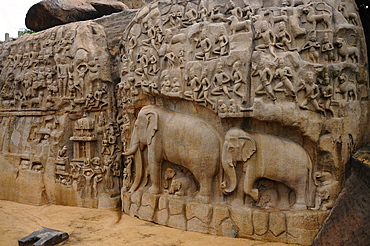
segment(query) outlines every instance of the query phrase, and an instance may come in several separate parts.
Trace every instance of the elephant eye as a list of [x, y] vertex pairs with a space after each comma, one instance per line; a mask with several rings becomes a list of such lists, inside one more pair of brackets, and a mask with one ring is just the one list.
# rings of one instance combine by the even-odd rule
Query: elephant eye
[[229, 147], [229, 151], [231, 152], [235, 151], [235, 148], [233, 147]]

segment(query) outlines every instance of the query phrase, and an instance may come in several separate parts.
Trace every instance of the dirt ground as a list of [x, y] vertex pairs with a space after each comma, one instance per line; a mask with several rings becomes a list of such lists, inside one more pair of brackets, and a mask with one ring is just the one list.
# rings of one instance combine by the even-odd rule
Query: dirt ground
[[18, 240], [28, 235], [34, 231], [45, 227], [59, 230], [67, 232], [70, 236], [68, 240], [58, 245], [78, 245], [101, 246], [106, 245], [113, 246], [118, 245], [173, 246], [198, 245], [205, 246], [209, 245], [216, 246], [225, 246], [229, 245], [238, 246], [258, 246], [256, 245], [282, 246], [288, 244], [276, 243], [269, 243], [237, 238], [229, 238], [203, 234], [195, 232], [184, 231], [154, 224], [131, 217], [117, 210], [103, 209], [93, 209], [53, 205], [35, 206], [22, 204], [0, 200], [0, 246], [14, 246], [18, 245]]

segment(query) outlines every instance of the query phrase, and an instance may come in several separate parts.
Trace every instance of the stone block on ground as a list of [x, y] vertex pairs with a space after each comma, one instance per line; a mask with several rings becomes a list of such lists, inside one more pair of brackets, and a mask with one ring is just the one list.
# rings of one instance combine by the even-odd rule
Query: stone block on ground
[[38, 246], [50, 246], [58, 244], [68, 239], [69, 237], [68, 233], [57, 230], [47, 228], [43, 228], [33, 232], [29, 235], [19, 240], [18, 241], [18, 245], [21, 246], [27, 246], [31, 245]]

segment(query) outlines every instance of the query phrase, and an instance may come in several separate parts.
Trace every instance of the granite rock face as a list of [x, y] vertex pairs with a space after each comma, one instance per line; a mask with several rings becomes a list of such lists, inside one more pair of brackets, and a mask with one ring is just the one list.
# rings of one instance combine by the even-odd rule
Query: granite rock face
[[349, 0], [312, 2], [306, 1], [205, 1], [198, 2], [162, 1], [152, 3], [136, 11], [126, 11], [92, 21], [78, 22], [52, 28], [3, 44], [0, 79], [1, 117], [0, 130], [5, 133], [0, 138], [2, 168], [0, 183], [0, 198], [35, 204], [51, 203], [92, 207], [115, 207], [121, 201], [123, 211], [133, 216], [177, 228], [221, 235], [253, 238], [263, 240], [310, 245], [337, 200], [345, 177], [345, 168], [353, 151], [369, 138], [369, 84], [366, 46], [363, 31], [354, 2]]
[[60, 1], [54, 0], [43, 0], [31, 7], [26, 16], [26, 27], [34, 31], [40, 31], [52, 27], [73, 22], [94, 19], [99, 17], [128, 9], [126, 5], [119, 1], [115, 0], [96, 1], [92, 0], [64, 0]]

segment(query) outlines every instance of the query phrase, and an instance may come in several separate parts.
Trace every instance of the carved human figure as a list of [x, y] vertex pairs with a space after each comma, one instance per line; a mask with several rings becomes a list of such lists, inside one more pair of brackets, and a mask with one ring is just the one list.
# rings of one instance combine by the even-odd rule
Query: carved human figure
[[274, 91], [280, 92], [284, 92], [287, 97], [289, 95], [295, 98], [295, 101], [297, 101], [296, 93], [293, 85], [290, 78], [293, 78], [293, 74], [291, 68], [287, 66], [283, 58], [282, 58], [278, 60], [278, 68], [276, 69], [274, 77], [276, 77], [279, 81], [274, 88]]
[[277, 100], [276, 99], [272, 88], [271, 83], [274, 77], [274, 75], [267, 63], [262, 70], [262, 66], [258, 69], [257, 64], [253, 64], [252, 67], [252, 72], [251, 76], [259, 76], [261, 84], [259, 85], [255, 91], [255, 95], [267, 94], [268, 97], [273, 101]]
[[170, 80], [168, 75], [166, 75], [163, 79], [163, 81], [161, 87], [161, 93], [164, 94], [169, 94], [167, 93], [171, 92], [171, 80]]
[[319, 104], [323, 105], [323, 109], [324, 109], [326, 113], [328, 111], [333, 116], [334, 116], [334, 112], [331, 107], [332, 98], [334, 94], [333, 86], [331, 85], [330, 81], [330, 77], [328, 73], [326, 72], [324, 75], [324, 79], [320, 81], [319, 89], [320, 89], [321, 96], [319, 100]]
[[316, 193], [317, 193], [316, 198], [315, 206], [312, 210], [327, 210], [332, 208], [340, 190], [340, 185], [339, 181], [335, 180], [330, 172], [326, 172], [324, 171], [322, 172], [315, 172], [315, 185], [317, 186]]
[[275, 37], [275, 35], [272, 30], [268, 27], [268, 23], [265, 21], [264, 20], [261, 24], [261, 26], [260, 31], [256, 31], [255, 34], [254, 38], [257, 39], [262, 39], [262, 43], [256, 46], [255, 49], [258, 51], [265, 51], [268, 49], [271, 55], [272, 55], [276, 58], [277, 57], [274, 51], [274, 46], [276, 42]]
[[120, 190], [124, 191], [121, 193], [127, 192], [132, 183], [132, 162], [133, 157], [128, 157], [125, 162], [125, 167], [123, 171], [123, 176], [122, 189]]
[[326, 62], [330, 62], [334, 61], [334, 47], [332, 43], [329, 39], [328, 33], [325, 33], [321, 46], [321, 52], [323, 55]]
[[218, 55], [223, 56], [228, 54], [228, 48], [229, 40], [227, 36], [222, 32], [221, 32], [219, 36], [215, 42], [215, 44], [218, 44], [219, 46], [213, 49], [213, 53]]
[[232, 1], [234, 0], [229, 0], [229, 6], [227, 12], [226, 10], [226, 14], [230, 14], [238, 18], [239, 19], [241, 19], [243, 16], [243, 9], [240, 7], [236, 6], [236, 4]]
[[185, 27], [195, 24], [196, 21], [198, 17], [198, 15], [196, 11], [192, 6], [192, 3], [190, 2], [188, 2], [186, 6], [185, 14], [182, 20], [182, 24], [184, 28]]
[[189, 81], [188, 82], [187, 85], [190, 86], [191, 90], [192, 91], [185, 91], [183, 95], [195, 101], [199, 101], [199, 95], [201, 88], [201, 82], [200, 80], [194, 71], [191, 70], [190, 73], [190, 77], [185, 79]]
[[198, 21], [206, 21], [208, 16], [208, 12], [207, 7], [206, 9], [203, 3], [200, 3], [198, 11]]
[[309, 109], [306, 105], [310, 104], [314, 107], [316, 111], [321, 112], [325, 112], [325, 110], [320, 107], [318, 103], [318, 97], [320, 92], [318, 86], [315, 82], [314, 78], [314, 74], [312, 72], [308, 72], [306, 80], [301, 80], [302, 86], [298, 88], [298, 91], [303, 90], [305, 91], [304, 100], [299, 106], [302, 109]]
[[210, 16], [210, 19], [214, 22], [228, 22], [228, 21], [224, 14], [222, 13], [221, 12], [221, 6], [214, 6], [212, 9]]
[[205, 34], [202, 34], [200, 38], [201, 39], [195, 39], [196, 44], [196, 48], [199, 48], [200, 46], [200, 51], [196, 53], [195, 54], [195, 58], [199, 60], [205, 60], [205, 61], [210, 59], [210, 54], [212, 49], [212, 45], [209, 39]]
[[164, 59], [167, 63], [167, 67], [170, 69], [174, 67], [175, 63], [176, 56], [170, 47], [168, 47], [167, 52], [164, 57]]
[[276, 35], [276, 47], [277, 47], [285, 51], [287, 51], [291, 50], [291, 44], [292, 40], [291, 36], [287, 30], [284, 22], [280, 22], [278, 29], [278, 33]]
[[318, 49], [320, 49], [321, 44], [317, 40], [316, 36], [316, 32], [315, 31], [310, 34], [309, 40], [305, 43], [301, 49], [301, 51], [307, 50], [308, 52], [308, 56], [312, 63], [318, 63], [319, 58], [319, 54]]
[[336, 92], [342, 94], [342, 98], [346, 100], [346, 101], [353, 100], [357, 100], [357, 91], [355, 83], [355, 81], [349, 80], [347, 74], [343, 72], [342, 72], [340, 76], [338, 76], [339, 87], [337, 88]]
[[233, 63], [232, 76], [234, 82], [233, 91], [236, 95], [242, 98], [246, 97], [239, 91], [244, 83], [245, 86], [246, 82], [243, 77], [241, 70], [241, 62], [239, 61], [237, 61]]
[[222, 63], [218, 63], [216, 73], [213, 80], [214, 87], [211, 92], [211, 95], [218, 96], [226, 94], [230, 99], [231, 97], [231, 96], [229, 92], [229, 86], [231, 82], [231, 78], [230, 77], [223, 69]]
[[68, 83], [69, 75], [69, 64], [67, 64], [65, 58], [61, 58], [59, 64], [57, 64], [57, 68], [58, 84], [60, 95], [61, 97], [65, 97], [66, 95], [66, 91]]
[[243, 19], [247, 20], [251, 19], [251, 18], [253, 15], [253, 10], [249, 4], [246, 0], [243, 0], [244, 7], [243, 10]]

